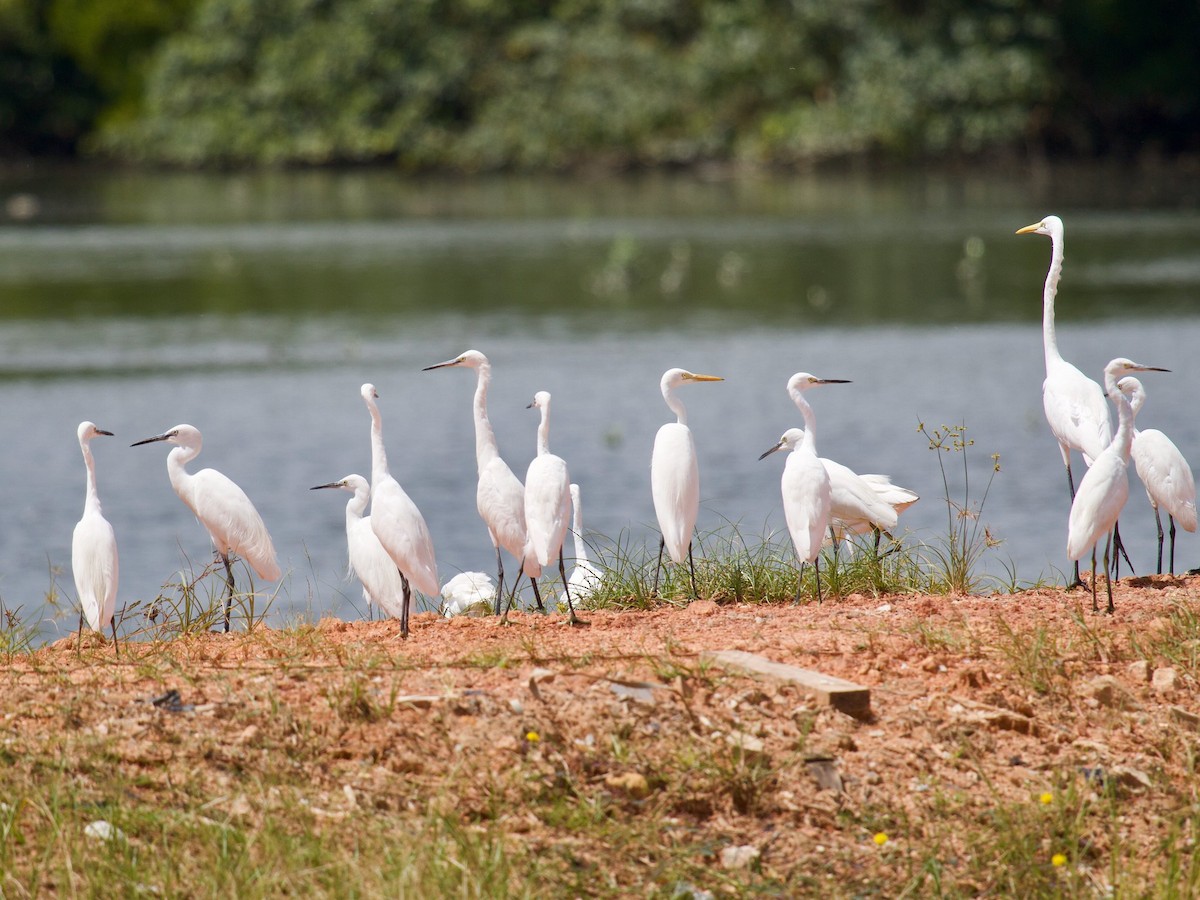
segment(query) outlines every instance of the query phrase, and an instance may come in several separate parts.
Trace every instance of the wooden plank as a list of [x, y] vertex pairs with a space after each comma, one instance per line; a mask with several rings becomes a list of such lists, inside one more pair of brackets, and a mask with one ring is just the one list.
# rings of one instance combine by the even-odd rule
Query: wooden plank
[[816, 671], [776, 662], [760, 656], [742, 651], [730, 650], [702, 652], [701, 659], [713, 664], [798, 684], [816, 695], [819, 701], [852, 716], [862, 717], [870, 714], [870, 690], [866, 687]]

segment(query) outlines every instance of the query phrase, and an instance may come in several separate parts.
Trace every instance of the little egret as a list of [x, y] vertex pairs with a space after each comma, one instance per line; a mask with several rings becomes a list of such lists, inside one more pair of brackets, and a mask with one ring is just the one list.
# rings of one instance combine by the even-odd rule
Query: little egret
[[[1105, 367], [1105, 385], [1118, 411], [1118, 429], [1108, 447], [1094, 459], [1081, 481], [1072, 504], [1069, 518], [1067, 547], [1068, 559], [1079, 561], [1090, 549], [1092, 553], [1092, 586], [1093, 610], [1097, 611], [1096, 592], [1096, 544], [1111, 532], [1128, 497], [1128, 465], [1132, 446], [1135, 414], [1127, 394], [1133, 388], [1127, 382], [1123, 390], [1117, 380], [1127, 373], [1141, 371], [1169, 371], [1164, 369], [1138, 364], [1124, 358], [1116, 358]], [[1104, 557], [1108, 598], [1107, 613], [1114, 612], [1109, 566], [1110, 542], [1106, 540]]]
[[496, 614], [500, 614], [504, 587], [504, 569], [500, 548], [507, 550], [521, 565], [513, 585], [514, 595], [521, 572], [529, 576], [538, 608], [544, 610], [536, 580], [541, 574], [541, 568], [529, 546], [524, 508], [524, 486], [501, 457], [487, 411], [487, 396], [491, 378], [491, 367], [486, 355], [476, 350], [468, 350], [457, 358], [426, 367], [423, 372], [448, 367], [474, 368], [478, 374], [473, 406], [478, 477], [477, 496], [477, 509], [487, 528], [496, 553], [498, 580], [496, 592]]
[[[1173, 576], [1176, 532], [1175, 526], [1176, 520], [1187, 532], [1197, 532], [1196, 488], [1193, 474], [1186, 460], [1175, 444], [1162, 432], [1155, 429], [1139, 430], [1134, 428], [1131, 455], [1136, 471], [1146, 490], [1149, 501], [1154, 511], [1157, 529], [1157, 573], [1162, 574], [1164, 536], [1159, 509], [1161, 505], [1168, 513], [1170, 542], [1169, 571]], [[1129, 382], [1128, 391], [1133, 412], [1136, 417], [1145, 400], [1146, 394], [1143, 386], [1136, 378], [1127, 377], [1118, 384], [1126, 392], [1125, 382]]]
[[[580, 487], [573, 482], [570, 486], [570, 494], [573, 510], [573, 520], [571, 531], [575, 554], [575, 564], [566, 586], [576, 599], [585, 599], [590, 596], [598, 589], [603, 577], [588, 558], [586, 546], [582, 534], [582, 516]], [[559, 602], [568, 602], [567, 592], [565, 588]]]
[[411, 585], [431, 598], [440, 594], [433, 544], [426, 522], [418, 508], [389, 471], [382, 433], [382, 418], [375, 400], [378, 396], [375, 386], [368, 383], [361, 386], [360, 392], [371, 416], [372, 475], [370, 524], [381, 545], [399, 570], [402, 584], [401, 636], [407, 638], [409, 631], [408, 613], [412, 604]]
[[[921, 498], [915, 492], [892, 483], [889, 476], [880, 474], [862, 474], [856, 476], [874, 490], [879, 499], [891, 507], [897, 516]], [[877, 548], [881, 531], [868, 518], [851, 518], [841, 519], [833, 518], [831, 522], [835, 541], [841, 541], [851, 534], [875, 533]], [[847, 468], [830, 460], [822, 459], [830, 471], [832, 467]]]
[[653, 501], [661, 535], [653, 589], [656, 594], [664, 547], [676, 564], [681, 564], [686, 554], [689, 564], [693, 598], [697, 593], [692, 548], [692, 537], [699, 508], [699, 475], [695, 442], [687, 423], [686, 407], [674, 394], [678, 387], [687, 383], [723, 381], [722, 377], [696, 374], [679, 368], [671, 368], [663, 374], [660, 384], [661, 393], [667, 405], [677, 416], [676, 422], [663, 424], [655, 436], [651, 463], [651, 481]]
[[[311, 490], [338, 489], [350, 492], [352, 496], [345, 506], [345, 517], [349, 562], [351, 569], [362, 585], [364, 598], [368, 604], [379, 608], [386, 617], [403, 618], [405, 611], [401, 605], [404, 594], [404, 588], [398, 568], [382, 545], [371, 527], [371, 517], [363, 515], [369, 502], [370, 488], [366, 479], [359, 474], [351, 474], [336, 482], [314, 486]], [[411, 611], [411, 596], [408, 605]]]
[[225, 609], [224, 631], [228, 633], [235, 585], [230, 556], [238, 555], [245, 559], [261, 578], [272, 581], [278, 580], [281, 576], [270, 536], [257, 510], [242, 489], [225, 475], [208, 467], [191, 475], [185, 466], [201, 453], [202, 437], [199, 430], [189, 424], [180, 424], [162, 434], [136, 442], [132, 446], [164, 441], [176, 445], [167, 456], [167, 468], [171, 484], [176, 493], [208, 531], [215, 549], [226, 569], [228, 590]]
[[530, 464], [526, 473], [524, 505], [530, 543], [542, 568], [551, 565], [556, 557], [567, 600], [570, 625], [584, 624], [575, 615], [563, 558], [563, 544], [570, 521], [570, 480], [566, 463], [562, 458], [550, 452], [548, 443], [551, 394], [540, 390], [528, 407], [540, 410], [540, 422], [537, 434], [537, 454]]
[[115, 652], [119, 653], [114, 617], [119, 567], [117, 544], [112, 526], [103, 516], [97, 489], [94, 461], [89, 442], [98, 435], [112, 436], [112, 432], [100, 429], [89, 420], [78, 425], [77, 436], [86, 467], [86, 488], [83, 516], [74, 528], [72, 540], [72, 571], [81, 608], [79, 631], [81, 646], [84, 616], [92, 629], [102, 633], [111, 624]]
[[[1077, 494], [1071, 468], [1070, 452], [1074, 450], [1081, 452], [1088, 466], [1111, 444], [1113, 433], [1105, 394], [1098, 383], [1084, 375], [1078, 368], [1064, 360], [1058, 349], [1055, 327], [1055, 300], [1064, 257], [1064, 225], [1059, 217], [1051, 215], [1038, 222], [1017, 230], [1016, 234], [1039, 234], [1048, 236], [1052, 243], [1052, 256], [1043, 291], [1043, 338], [1046, 375], [1043, 385], [1043, 405], [1048, 424], [1058, 443], [1067, 474], [1072, 501]], [[1074, 567], [1074, 585], [1082, 583], [1077, 562]]]
[[498, 593], [495, 585], [487, 574], [481, 572], [467, 571], [454, 576], [441, 588], [441, 612], [444, 617], [487, 615], [491, 610]]
[[781, 488], [785, 517], [800, 566], [795, 603], [800, 601], [804, 564], [809, 563], [815, 567], [818, 604], [822, 599], [820, 580], [819, 556], [825, 532], [829, 526], [831, 506], [831, 490], [829, 477], [816, 452], [813, 422], [808, 420], [805, 431], [797, 428], [788, 429], [777, 444], [760, 455], [760, 460], [781, 449], [790, 450], [781, 480]]

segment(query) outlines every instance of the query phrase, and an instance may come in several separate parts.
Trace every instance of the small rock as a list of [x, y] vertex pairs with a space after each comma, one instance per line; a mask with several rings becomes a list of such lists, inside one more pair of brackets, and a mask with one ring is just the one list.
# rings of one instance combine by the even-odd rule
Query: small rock
[[729, 870], [748, 868], [755, 864], [761, 856], [761, 852], [755, 847], [751, 845], [725, 847], [720, 854], [720, 859], [722, 867]]
[[1169, 693], [1176, 690], [1178, 678], [1176, 671], [1170, 667], [1159, 668], [1154, 670], [1151, 680], [1152, 689], [1160, 693]]
[[918, 664], [919, 668], [929, 673], [937, 672], [939, 668], [939, 664], [935, 657], [929, 655]]
[[259, 726], [252, 724], [244, 729], [234, 741], [238, 744], [247, 744], [253, 742], [259, 733]]
[[688, 609], [691, 614], [698, 617], [710, 617], [716, 615], [719, 611], [719, 606], [715, 601], [709, 600], [696, 600], [688, 605]]
[[1116, 765], [1111, 768], [1110, 775], [1124, 785], [1128, 787], [1148, 789], [1152, 788], [1152, 782], [1148, 774], [1142, 771], [1126, 765]]
[[650, 789], [647, 779], [638, 772], [627, 772], [618, 774], [610, 773], [605, 776], [605, 785], [611, 789], [621, 791], [637, 799], [643, 798], [649, 795]]
[[1138, 683], [1149, 683], [1151, 676], [1151, 670], [1149, 662], [1145, 660], [1139, 660], [1129, 665], [1127, 671], [1131, 679]]
[[858, 748], [853, 736], [847, 733], [841, 733], [837, 739], [837, 745], [838, 749], [849, 751], [856, 751]]
[[1113, 707], [1119, 705], [1123, 690], [1118, 680], [1110, 675], [1101, 675], [1090, 680], [1084, 686], [1084, 694], [1094, 699], [1100, 704], [1107, 707]]
[[90, 838], [107, 841], [116, 840], [125, 840], [125, 834], [118, 828], [105, 820], [96, 820], [86, 825], [83, 833]]

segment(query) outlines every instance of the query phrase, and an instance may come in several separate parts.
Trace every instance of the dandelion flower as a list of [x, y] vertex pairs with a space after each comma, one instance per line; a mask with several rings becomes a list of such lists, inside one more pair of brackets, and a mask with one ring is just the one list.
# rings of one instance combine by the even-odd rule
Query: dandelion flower
[[878, 832], [873, 836], [873, 840], [876, 845], [882, 847], [890, 840], [887, 834], [883, 832]]
[[1051, 859], [1052, 865], [1056, 867], [1060, 867], [1066, 864], [1067, 858], [1063, 853], [1055, 853]]
[[1040, 803], [1044, 805], [1050, 805], [1053, 801], [1053, 794], [1050, 792], [1043, 792], [1039, 798]]
[[535, 731], [530, 731], [526, 733], [525, 738], [528, 742], [533, 743], [539, 742], [541, 739], [539, 734]]

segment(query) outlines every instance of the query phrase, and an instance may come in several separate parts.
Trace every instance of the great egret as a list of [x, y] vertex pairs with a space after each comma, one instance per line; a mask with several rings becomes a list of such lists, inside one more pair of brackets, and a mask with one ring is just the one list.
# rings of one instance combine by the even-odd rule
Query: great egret
[[184, 467], [201, 453], [202, 437], [199, 430], [188, 424], [180, 424], [164, 433], [136, 442], [132, 446], [164, 441], [176, 445], [167, 456], [167, 468], [171, 484], [176, 493], [208, 531], [215, 549], [226, 568], [228, 589], [223, 630], [229, 632], [232, 603], [235, 585], [230, 556], [237, 555], [243, 557], [261, 578], [272, 581], [281, 577], [270, 535], [261, 517], [243, 490], [225, 475], [211, 468], [202, 469], [192, 475]]
[[[1135, 413], [1126, 394], [1133, 389], [1127, 382], [1123, 390], [1117, 380], [1127, 373], [1141, 371], [1169, 371], [1164, 369], [1138, 364], [1124, 358], [1116, 358], [1105, 367], [1105, 385], [1118, 411], [1118, 426], [1116, 434], [1107, 448], [1095, 458], [1081, 481], [1073, 501], [1069, 517], [1067, 551], [1069, 559], [1078, 562], [1090, 549], [1092, 553], [1092, 586], [1093, 610], [1097, 610], [1096, 595], [1096, 544], [1114, 528], [1128, 496], [1128, 467], [1133, 439]], [[1107, 613], [1113, 613], [1111, 577], [1107, 577], [1109, 570], [1110, 543], [1106, 541], [1104, 558], [1108, 596]]]
[[111, 624], [115, 652], [119, 653], [114, 616], [119, 570], [118, 550], [113, 528], [103, 515], [97, 489], [94, 461], [89, 442], [98, 435], [112, 436], [112, 432], [100, 429], [89, 420], [78, 425], [77, 436], [86, 467], [86, 487], [83, 516], [74, 528], [72, 540], [72, 571], [81, 608], [79, 631], [81, 644], [84, 616], [92, 629], [101, 633]]
[[[1105, 394], [1098, 383], [1084, 375], [1078, 368], [1064, 360], [1058, 349], [1055, 326], [1055, 300], [1062, 269], [1064, 248], [1064, 225], [1059, 217], [1051, 215], [1036, 223], [1018, 229], [1016, 234], [1034, 233], [1048, 236], [1052, 243], [1052, 256], [1043, 291], [1043, 338], [1046, 374], [1043, 386], [1043, 406], [1048, 423], [1058, 443], [1067, 474], [1072, 499], [1077, 495], [1069, 457], [1072, 450], [1080, 451], [1089, 466], [1111, 444], [1113, 433]], [[1074, 584], [1082, 584], [1077, 562], [1074, 568]]]
[[522, 565], [512, 587], [514, 595], [521, 572], [530, 577], [538, 610], [544, 610], [536, 580], [541, 574], [541, 568], [529, 545], [524, 508], [524, 486], [500, 456], [495, 435], [488, 416], [487, 395], [491, 378], [491, 365], [483, 353], [472, 349], [451, 360], [425, 367], [423, 372], [446, 367], [463, 367], [476, 369], [477, 381], [473, 406], [478, 477], [477, 496], [477, 510], [486, 525], [496, 553], [498, 580], [496, 592], [496, 614], [500, 614], [504, 587], [504, 569], [500, 548], [507, 550]]
[[785, 517], [800, 566], [800, 576], [797, 583], [796, 604], [800, 601], [804, 563], [811, 563], [815, 568], [818, 603], [822, 600], [819, 571], [819, 553], [830, 521], [831, 493], [829, 477], [816, 452], [812, 420], [806, 422], [806, 429], [788, 428], [777, 444], [760, 455], [760, 460], [781, 449], [790, 450], [781, 480], [781, 488]]
[[563, 544], [570, 519], [570, 480], [566, 463], [562, 458], [550, 452], [548, 443], [551, 394], [540, 390], [528, 407], [540, 410], [540, 422], [537, 434], [537, 454], [530, 464], [526, 473], [524, 506], [530, 544], [540, 565], [544, 567], [552, 564], [556, 556], [566, 595], [571, 625], [582, 624], [575, 614], [563, 558]]
[[[1197, 527], [1196, 488], [1193, 474], [1186, 460], [1175, 444], [1162, 432], [1155, 429], [1139, 430], [1134, 428], [1131, 455], [1136, 471], [1146, 490], [1149, 501], [1154, 511], [1157, 529], [1157, 572], [1162, 573], [1164, 535], [1159, 510], [1160, 506], [1168, 512], [1170, 542], [1169, 571], [1174, 575], [1175, 527], [1176, 519], [1187, 532], [1195, 532]], [[1145, 400], [1146, 394], [1143, 386], [1136, 378], [1127, 377], [1118, 384], [1125, 391], [1125, 382], [1129, 382], [1128, 391], [1133, 412], [1136, 417]]]
[[661, 393], [667, 405], [677, 416], [676, 422], [664, 424], [658, 431], [654, 442], [651, 464], [651, 481], [653, 500], [661, 535], [653, 590], [656, 594], [664, 547], [676, 564], [681, 564], [686, 553], [689, 564], [693, 597], [697, 594], [692, 548], [692, 536], [698, 514], [699, 498], [699, 475], [695, 442], [687, 423], [686, 407], [675, 395], [676, 388], [686, 383], [724, 381], [722, 377], [696, 374], [680, 368], [671, 368], [664, 373], [660, 382]]
[[[357, 474], [351, 474], [338, 481], [314, 487], [310, 490], [339, 489], [353, 494], [345, 507], [345, 519], [348, 551], [350, 567], [362, 585], [364, 598], [368, 604], [379, 608], [385, 616], [403, 618], [405, 611], [403, 607], [404, 587], [398, 568], [382, 545], [371, 527], [371, 517], [364, 515], [370, 496], [370, 486], [365, 478]], [[411, 595], [408, 604], [411, 613]]]
[[402, 585], [401, 636], [407, 638], [409, 631], [408, 613], [412, 604], [411, 586], [433, 598], [440, 593], [433, 544], [427, 525], [419, 509], [389, 471], [382, 433], [382, 418], [375, 400], [379, 396], [373, 384], [367, 383], [361, 386], [360, 392], [371, 416], [372, 477], [370, 525], [380, 543], [400, 572]]
[[[586, 546], [582, 534], [582, 516], [580, 487], [573, 482], [570, 486], [570, 494], [573, 510], [573, 520], [571, 531], [575, 554], [575, 565], [567, 583], [570, 592], [576, 599], [586, 599], [596, 591], [602, 580], [601, 574], [588, 558]], [[559, 602], [568, 602], [567, 592], [565, 588]]]
[[470, 571], [460, 573], [451, 578], [441, 589], [441, 614], [448, 618], [462, 615], [471, 616], [488, 614], [496, 600], [498, 592], [490, 577], [486, 573]]

